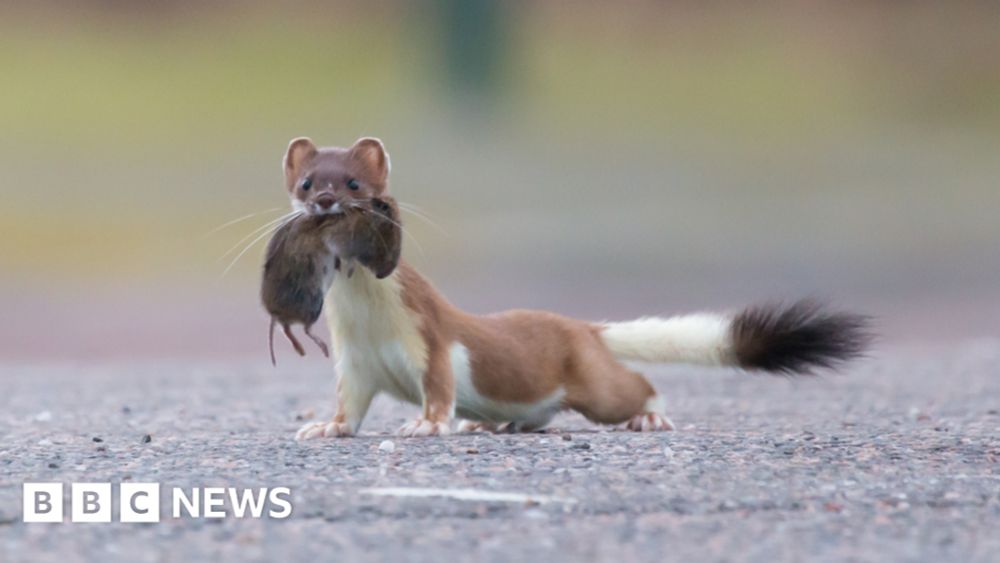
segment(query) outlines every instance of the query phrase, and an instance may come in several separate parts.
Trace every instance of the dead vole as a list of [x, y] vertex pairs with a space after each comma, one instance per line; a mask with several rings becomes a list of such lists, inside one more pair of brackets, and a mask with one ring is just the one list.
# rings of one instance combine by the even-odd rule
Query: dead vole
[[276, 364], [273, 342], [274, 328], [280, 324], [286, 337], [301, 356], [306, 351], [290, 329], [292, 324], [302, 324], [306, 335], [316, 343], [326, 357], [330, 356], [327, 344], [310, 331], [321, 313], [326, 292], [338, 272], [351, 276], [357, 263], [369, 269], [380, 279], [390, 275], [398, 264], [401, 250], [401, 227], [396, 202], [390, 197], [385, 196], [364, 201], [355, 200], [340, 213], [319, 215], [305, 214], [295, 218], [277, 230], [268, 244], [262, 278], [261, 295], [262, 303], [270, 315], [269, 348], [272, 363]]

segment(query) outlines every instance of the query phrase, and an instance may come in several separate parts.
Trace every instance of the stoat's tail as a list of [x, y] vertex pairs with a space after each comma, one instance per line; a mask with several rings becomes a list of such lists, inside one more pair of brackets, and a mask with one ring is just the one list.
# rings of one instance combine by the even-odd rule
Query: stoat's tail
[[698, 314], [665, 318], [649, 317], [627, 322], [603, 323], [601, 332], [604, 342], [619, 359], [653, 362], [678, 362], [707, 365], [729, 366], [780, 373], [808, 373], [815, 368], [832, 368], [863, 353], [871, 341], [867, 317], [850, 314], [829, 312], [813, 301], [801, 301], [788, 305], [768, 305], [748, 308], [734, 315]]

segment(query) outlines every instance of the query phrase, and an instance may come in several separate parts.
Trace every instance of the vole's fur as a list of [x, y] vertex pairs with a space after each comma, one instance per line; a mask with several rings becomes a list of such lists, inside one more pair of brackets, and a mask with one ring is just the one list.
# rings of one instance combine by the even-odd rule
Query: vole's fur
[[[594, 422], [625, 425], [634, 431], [672, 430], [662, 398], [642, 375], [623, 364], [622, 360], [690, 363], [727, 366], [780, 373], [806, 372], [815, 367], [832, 367], [863, 352], [868, 342], [864, 317], [827, 311], [809, 302], [751, 308], [735, 314], [701, 314], [664, 318], [651, 317], [620, 323], [593, 323], [542, 311], [518, 310], [483, 316], [464, 313], [441, 296], [426, 279], [404, 261], [384, 280], [361, 268], [353, 277], [335, 276], [326, 300], [338, 375], [337, 411], [332, 421], [309, 423], [298, 432], [297, 439], [351, 435], [357, 432], [373, 398], [381, 391], [423, 407], [419, 417], [398, 430], [407, 437], [449, 433], [454, 416], [464, 418], [463, 429], [541, 429], [559, 410], [573, 409]], [[301, 189], [304, 183], [329, 185], [348, 206], [351, 199], [385, 194], [390, 161], [380, 140], [362, 139], [349, 148], [320, 148], [302, 137], [291, 142], [284, 161], [287, 186], [295, 208], [320, 210], [309, 201], [314, 195]], [[340, 184], [361, 177], [360, 185], [346, 192]]]
[[275, 325], [280, 324], [286, 337], [301, 356], [305, 354], [304, 348], [291, 331], [291, 324], [302, 324], [305, 332], [320, 348], [324, 355], [329, 356], [327, 345], [310, 331], [322, 311], [324, 298], [335, 275], [343, 270], [348, 277], [354, 273], [356, 263], [372, 271], [378, 280], [388, 276], [398, 264], [400, 255], [401, 227], [396, 202], [389, 196], [357, 203], [341, 214], [301, 215], [278, 228], [268, 244], [261, 285], [261, 301], [271, 317], [269, 347], [272, 363], [276, 363], [273, 342]]

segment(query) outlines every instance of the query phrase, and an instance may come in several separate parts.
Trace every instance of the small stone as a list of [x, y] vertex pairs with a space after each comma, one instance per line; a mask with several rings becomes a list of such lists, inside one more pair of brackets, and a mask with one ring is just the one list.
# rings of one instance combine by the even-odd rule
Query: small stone
[[42, 439], [37, 442], [37, 445], [45, 447], [53, 445], [52, 441], [48, 439]]
[[395, 449], [395, 445], [393, 441], [389, 440], [385, 440], [380, 443], [378, 447], [379, 451], [388, 453], [392, 453]]
[[121, 412], [126, 415], [131, 414], [132, 411], [130, 407], [124, 404], [121, 408]]
[[44, 410], [35, 415], [34, 420], [38, 422], [47, 422], [52, 420], [52, 414], [49, 410]]
[[58, 469], [59, 467], [59, 465], [58, 464], [54, 462], [50, 462], [48, 465], [48, 468], [53, 469]]
[[[543, 520], [548, 520], [548, 514], [542, 510], [535, 508], [528, 508], [522, 513], [522, 517], [526, 518], [526, 519], [542, 521]], [[526, 506], [533, 506], [529, 503], [526, 503]]]
[[573, 449], [587, 450], [591, 449], [591, 447], [590, 443], [586, 442], [577, 442], [579, 443], [575, 443], [570, 447]]
[[477, 454], [481, 452], [476, 448], [470, 448], [466, 450], [467, 455], [468, 454]]
[[672, 458], [674, 455], [674, 451], [669, 446], [665, 446], [663, 449], [663, 453], [665, 457]]
[[562, 434], [562, 440], [567, 441], [572, 441], [572, 435], [568, 434]]
[[141, 440], [141, 442], [145, 444], [151, 442], [152, 438], [150, 434], [144, 434]]
[[96, 437], [92, 437], [92, 441], [96, 443], [100, 443], [103, 442], [103, 439], [99, 437], [95, 436]]

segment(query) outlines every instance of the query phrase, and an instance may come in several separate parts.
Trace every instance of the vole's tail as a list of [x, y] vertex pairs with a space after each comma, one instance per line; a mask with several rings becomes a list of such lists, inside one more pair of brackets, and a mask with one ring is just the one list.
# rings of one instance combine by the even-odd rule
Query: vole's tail
[[870, 344], [869, 319], [865, 316], [827, 311], [816, 302], [805, 300], [788, 305], [773, 304], [748, 308], [734, 315], [698, 314], [666, 318], [648, 317], [626, 322], [604, 323], [600, 326], [603, 340], [618, 359], [654, 362], [674, 362], [733, 367], [787, 374], [808, 373], [817, 368], [833, 368], [864, 353]]

